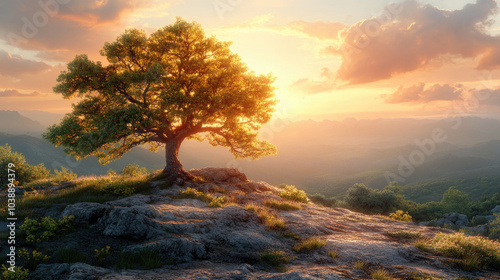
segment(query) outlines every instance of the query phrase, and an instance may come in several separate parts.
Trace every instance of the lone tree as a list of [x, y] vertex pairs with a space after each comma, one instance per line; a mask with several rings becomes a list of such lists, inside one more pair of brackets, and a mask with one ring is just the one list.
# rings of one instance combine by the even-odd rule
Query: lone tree
[[166, 166], [162, 172], [171, 180], [189, 177], [178, 158], [179, 147], [184, 139], [208, 140], [211, 145], [228, 147], [235, 158], [249, 157], [253, 159], [277, 153], [274, 145], [257, 139], [258, 129], [270, 120], [276, 101], [272, 84], [275, 78], [270, 75], [257, 75], [250, 71], [237, 55], [230, 51], [228, 42], [220, 42], [213, 37], [207, 37], [199, 24], [187, 22], [178, 18], [175, 24], [159, 29], [148, 37], [144, 32], [136, 29], [127, 30], [112, 43], [106, 42], [100, 53], [108, 59], [108, 66], [88, 59], [87, 55], [79, 55], [67, 65], [67, 71], [62, 71], [53, 92], [62, 94], [65, 99], [80, 97], [72, 112], [66, 115], [60, 124], [51, 126], [43, 137], [55, 145], [65, 147], [65, 152], [80, 159], [95, 154], [103, 165], [118, 158], [135, 146], [149, 144], [148, 148], [153, 151], [164, 145], [166, 152]]

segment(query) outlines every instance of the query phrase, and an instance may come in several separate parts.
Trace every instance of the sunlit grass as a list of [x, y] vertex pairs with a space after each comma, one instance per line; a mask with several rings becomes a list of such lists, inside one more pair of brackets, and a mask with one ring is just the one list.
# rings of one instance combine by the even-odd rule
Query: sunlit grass
[[259, 215], [261, 219], [263, 224], [267, 225], [267, 228], [271, 230], [281, 230], [285, 229], [285, 221], [275, 212], [270, 210], [265, 207], [259, 206], [255, 204], [246, 204], [245, 209], [249, 211], [254, 212]]
[[296, 244], [292, 247], [293, 250], [297, 252], [306, 252], [321, 248], [327, 245], [327, 241], [326, 239], [322, 239], [318, 237], [310, 237]]
[[393, 231], [385, 233], [388, 235], [388, 236], [400, 239], [416, 239], [421, 238], [422, 234], [420, 232], [414, 231], [406, 231], [402, 230], [404, 231]]
[[378, 270], [374, 270], [371, 274], [371, 278], [373, 279], [380, 280], [389, 280], [393, 279], [390, 274], [389, 272], [384, 269], [376, 269]]
[[266, 199], [263, 204], [268, 207], [280, 210], [289, 211], [294, 210], [298, 210], [302, 209], [302, 206], [300, 204], [293, 202], [281, 201], [274, 199]]

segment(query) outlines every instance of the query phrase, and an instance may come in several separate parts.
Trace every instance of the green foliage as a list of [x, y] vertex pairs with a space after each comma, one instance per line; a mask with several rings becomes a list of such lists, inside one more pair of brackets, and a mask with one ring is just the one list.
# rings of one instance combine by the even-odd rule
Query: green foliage
[[332, 259], [336, 259], [338, 256], [338, 251], [336, 250], [330, 250], [328, 251], [327, 252], [327, 256], [331, 257]]
[[147, 174], [147, 172], [146, 168], [142, 167], [142, 169], [138, 164], [132, 163], [126, 166], [120, 171], [120, 175], [127, 176], [139, 176]]
[[289, 211], [294, 210], [298, 210], [302, 209], [302, 206], [299, 204], [292, 202], [281, 201], [274, 199], [266, 199], [263, 204], [268, 207], [280, 210]]
[[224, 206], [230, 203], [229, 199], [225, 196], [224, 195], [218, 196], [212, 196], [214, 195], [204, 193], [193, 188], [187, 187], [185, 191], [180, 191], [180, 198], [190, 198], [197, 199], [206, 203], [211, 207], [215, 208]]
[[308, 196], [311, 201], [317, 204], [318, 204], [329, 207], [334, 207], [336, 204], [337, 200], [333, 197], [328, 198], [324, 195], [323, 194], [315, 193], [316, 194], [308, 195]]
[[291, 185], [285, 185], [284, 187], [278, 194], [281, 198], [300, 202], [306, 203], [310, 202], [306, 194], [303, 190], [298, 190], [295, 186]]
[[367, 267], [367, 263], [364, 261], [355, 261], [354, 268], [357, 269], [363, 270]]
[[500, 240], [500, 213], [495, 213], [495, 220], [489, 224], [489, 236], [490, 238]]
[[206, 36], [198, 23], [189, 23], [179, 18], [175, 23], [160, 29], [148, 36], [144, 31], [129, 28], [113, 42], [106, 42], [100, 53], [107, 59], [107, 65], [89, 60], [88, 55], [78, 55], [67, 66], [67, 70], [61, 73], [53, 90], [67, 99], [79, 98], [71, 113], [67, 114], [60, 124], [51, 126], [42, 137], [57, 146], [63, 146], [66, 153], [79, 158], [95, 155], [104, 163], [117, 159], [134, 147], [147, 144], [155, 152], [161, 144], [167, 147], [167, 160], [176, 165], [167, 167], [173, 172], [182, 168], [177, 157], [181, 142], [185, 139], [207, 140], [211, 145], [227, 147], [236, 158], [247, 157], [254, 159], [264, 156], [276, 154], [276, 147], [269, 143], [258, 139], [258, 129], [270, 120], [277, 102], [272, 84], [275, 79], [272, 75], [255, 75], [230, 48], [230, 43], [220, 42], [213, 36]]
[[369, 188], [363, 184], [356, 184], [348, 189], [347, 194], [345, 201], [348, 207], [353, 210], [369, 214], [386, 214], [388, 213], [399, 205], [398, 197], [393, 191], [389, 190], [382, 190], [382, 191]]
[[5, 280], [30, 280], [31, 278], [29, 272], [29, 270], [22, 267], [16, 266], [14, 270], [14, 272], [8, 270], [8, 269], [3, 263], [2, 268], [2, 279]]
[[271, 266], [280, 271], [281, 271], [285, 268], [282, 267], [283, 264], [289, 263], [289, 262], [291, 258], [285, 251], [276, 249], [267, 249], [262, 252], [261, 251], [260, 257], [265, 263]]
[[296, 244], [292, 247], [293, 250], [297, 252], [306, 252], [321, 248], [327, 245], [327, 240], [319, 238], [320, 237], [310, 237]]
[[228, 199], [224, 196], [216, 196], [215, 198], [214, 196], [208, 205], [211, 207], [216, 208], [221, 207], [228, 203]]
[[94, 256], [96, 263], [101, 265], [104, 264], [110, 253], [110, 246], [106, 246], [105, 248], [98, 249], [94, 249]]
[[54, 169], [54, 173], [53, 180], [58, 183], [62, 183], [67, 182], [73, 180], [77, 178], [77, 174], [71, 171], [64, 167], [61, 167], [61, 171], [55, 170]]
[[66, 247], [62, 247], [64, 248], [59, 248], [56, 253], [57, 258], [63, 263], [73, 263], [80, 262], [85, 263], [88, 261], [88, 257], [79, 250], [74, 248]]
[[25, 267], [29, 270], [35, 270], [38, 265], [43, 263], [47, 263], [49, 261], [50, 257], [39, 252], [35, 250], [33, 250], [30, 255], [30, 252], [26, 249], [24, 248], [18, 251], [18, 257], [24, 260]]
[[393, 279], [388, 271], [384, 269], [377, 269], [371, 272], [371, 279], [382, 280], [391, 280]]
[[454, 187], [450, 187], [443, 195], [441, 202], [443, 206], [443, 210], [448, 213], [455, 212], [455, 213], [468, 214], [470, 215], [471, 205], [471, 200], [467, 194], [459, 190]]
[[401, 210], [397, 210], [396, 212], [392, 213], [389, 214], [389, 218], [393, 219], [394, 220], [409, 222], [412, 222], [412, 218], [411, 215], [408, 214], [408, 212], [404, 212]]
[[[475, 236], [468, 236], [462, 233], [448, 234], [440, 233], [427, 243], [428, 244], [426, 250], [441, 254], [447, 257], [455, 258], [459, 259], [458, 264], [465, 270], [469, 271], [484, 268], [500, 268], [500, 243], [490, 240], [487, 238]], [[419, 244], [420, 249], [425, 246], [423, 244]]]
[[137, 268], [148, 270], [162, 267], [163, 263], [162, 259], [157, 251], [149, 248], [150, 247], [146, 247], [134, 252], [121, 252], [119, 258], [119, 262], [116, 266], [120, 269], [139, 269]]
[[55, 220], [52, 218], [47, 216], [39, 220], [35, 219], [26, 218], [23, 225], [20, 226], [20, 230], [26, 234], [26, 240], [32, 243], [37, 242], [37, 243], [51, 239], [57, 235], [61, 235], [69, 232], [74, 229], [73, 222], [74, 224], [74, 216], [65, 216], [60, 220]]
[[50, 171], [45, 168], [44, 164], [40, 164], [35, 166], [27, 164], [25, 157], [20, 153], [11, 151], [11, 147], [7, 144], [0, 146], [0, 183], [3, 187], [9, 183], [13, 183], [9, 179], [8, 174], [13, 172], [8, 172], [9, 167], [9, 163], [14, 164], [14, 167], [9, 169], [15, 170], [15, 178], [19, 185], [23, 185], [29, 182], [49, 177]]

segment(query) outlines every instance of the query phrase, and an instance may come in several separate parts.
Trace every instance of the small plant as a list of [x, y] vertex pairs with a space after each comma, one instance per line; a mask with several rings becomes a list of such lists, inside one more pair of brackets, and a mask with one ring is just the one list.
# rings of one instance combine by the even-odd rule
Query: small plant
[[320, 237], [310, 237], [296, 244], [292, 247], [293, 250], [297, 252], [305, 252], [310, 251], [321, 248], [327, 245], [327, 240], [319, 238]]
[[390, 274], [389, 272], [384, 269], [376, 269], [371, 273], [371, 277], [372, 279], [381, 280], [389, 280], [393, 279]]
[[127, 176], [138, 176], [147, 174], [147, 171], [145, 167], [141, 168], [138, 164], [132, 163], [126, 166], [120, 171], [120, 175]]
[[60, 220], [58, 221], [48, 216], [41, 219], [41, 220], [26, 218], [23, 225], [20, 226], [20, 230], [26, 233], [26, 240], [31, 243], [35, 242], [39, 242], [46, 241], [57, 235], [65, 234], [73, 230], [74, 216], [65, 216]]
[[367, 263], [364, 261], [356, 261], [354, 265], [354, 268], [357, 269], [363, 270], [367, 268]]
[[29, 269], [17, 266], [14, 269], [14, 271], [10, 271], [5, 265], [2, 265], [2, 279], [5, 280], [30, 280], [31, 278], [29, 274]]
[[208, 205], [211, 207], [216, 208], [221, 207], [228, 203], [228, 201], [226, 197], [224, 196], [216, 196], [218, 197], [214, 197], [210, 203]]
[[50, 257], [39, 252], [35, 250], [34, 249], [30, 255], [29, 251], [24, 248], [20, 250], [19, 249], [18, 254], [19, 258], [23, 259], [25, 264], [25, 267], [29, 270], [35, 270], [38, 265], [42, 263], [46, 263], [49, 261]]
[[416, 231], [393, 231], [391, 232], [387, 232], [386, 234], [391, 237], [402, 239], [416, 239], [421, 238], [421, 233]]
[[105, 248], [98, 249], [94, 249], [94, 255], [95, 259], [98, 264], [104, 264], [104, 263], [109, 255], [110, 253], [110, 246], [106, 246]]
[[327, 252], [327, 256], [331, 257], [332, 259], [336, 259], [338, 256], [338, 251], [336, 250], [330, 250]]
[[68, 182], [77, 178], [77, 174], [71, 171], [64, 167], [61, 167], [61, 171], [55, 170], [54, 171], [55, 175], [53, 176], [53, 180], [58, 183], [60, 184], [61, 183]]
[[85, 263], [88, 261], [88, 257], [77, 249], [68, 247], [63, 247], [65, 248], [59, 248], [56, 254], [56, 255], [62, 263], [73, 263], [80, 262]]
[[285, 270], [283, 266], [281, 265], [288, 263], [290, 263], [289, 262], [291, 258], [287, 253], [281, 250], [275, 249], [268, 249], [261, 252], [260, 257], [265, 263], [273, 267], [277, 270], [279, 271], [283, 271]]
[[204, 202], [209, 203], [211, 202], [213, 198], [212, 197], [210, 194], [206, 194], [193, 188], [187, 187], [186, 190], [182, 191], [180, 191], [181, 198], [191, 198], [200, 200]]
[[303, 190], [298, 190], [295, 186], [291, 185], [285, 185], [281, 191], [278, 194], [281, 198], [300, 202], [306, 203], [310, 202], [306, 194]]
[[245, 207], [246, 210], [254, 212], [258, 214], [261, 219], [263, 224], [267, 225], [269, 230], [281, 230], [285, 229], [285, 222], [277, 213], [273, 211], [269, 211], [267, 208], [263, 207], [253, 204], [247, 204]]
[[117, 172], [112, 169], [109, 169], [107, 172], [107, 176], [110, 177], [114, 177], [118, 176]]
[[292, 238], [296, 240], [300, 240], [301, 238], [302, 237], [298, 234], [294, 233], [290, 231], [285, 231], [280, 233], [280, 236], [288, 238]]
[[293, 210], [298, 210], [302, 209], [302, 206], [300, 204], [292, 202], [281, 201], [274, 199], [266, 199], [263, 204], [268, 207], [280, 210], [288, 211]]
[[420, 250], [428, 253], [432, 253], [433, 251], [431, 247], [429, 247], [429, 245], [431, 241], [428, 239], [416, 239], [413, 244], [416, 248]]
[[408, 214], [408, 212], [404, 212], [401, 210], [397, 210], [396, 212], [392, 213], [389, 214], [389, 218], [393, 219], [394, 220], [409, 222], [412, 222], [413, 219], [411, 215]]
[[500, 213], [495, 213], [495, 220], [489, 224], [489, 236], [491, 239], [495, 239], [500, 240]]

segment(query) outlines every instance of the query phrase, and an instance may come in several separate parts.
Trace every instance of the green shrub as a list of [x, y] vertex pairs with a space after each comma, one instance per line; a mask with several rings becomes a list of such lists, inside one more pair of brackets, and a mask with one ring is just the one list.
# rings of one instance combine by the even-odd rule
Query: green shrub
[[401, 210], [397, 210], [396, 212], [392, 213], [389, 214], [389, 218], [393, 219], [394, 220], [409, 222], [412, 222], [412, 218], [411, 215], [408, 214], [408, 212], [404, 212]]
[[53, 176], [53, 180], [58, 183], [62, 183], [71, 181], [77, 178], [77, 174], [71, 171], [64, 167], [61, 167], [61, 171], [55, 170], [54, 171], [55, 175]]
[[319, 238], [320, 237], [310, 237], [296, 244], [292, 247], [293, 250], [297, 252], [305, 252], [310, 251], [321, 248], [327, 245], [327, 240]]
[[285, 269], [281, 266], [284, 264], [289, 263], [291, 257], [284, 251], [276, 249], [267, 249], [262, 252], [261, 251], [260, 257], [265, 263], [273, 267], [278, 270], [282, 271]]
[[27, 241], [32, 243], [46, 241], [57, 235], [68, 233], [74, 229], [74, 216], [65, 216], [60, 220], [58, 221], [48, 216], [41, 219], [41, 220], [26, 218], [23, 225], [19, 226], [21, 231], [25, 232]]
[[336, 205], [337, 201], [334, 197], [327, 198], [325, 195], [317, 193], [313, 194], [308, 196], [311, 201], [317, 204], [319, 204], [328, 207], [333, 207]]
[[306, 203], [310, 202], [306, 194], [303, 190], [298, 190], [295, 186], [291, 185], [285, 185], [281, 191], [278, 194], [281, 198], [300, 202]]
[[127, 176], [138, 176], [147, 174], [147, 172], [146, 168], [142, 167], [142, 169], [138, 164], [132, 163], [126, 166], [120, 171], [120, 175]]
[[119, 258], [119, 262], [117, 266], [120, 269], [136, 269], [140, 268], [146, 270], [158, 268], [162, 267], [163, 263], [162, 259], [157, 251], [149, 248], [150, 247], [145, 247], [135, 252], [121, 252]]
[[35, 250], [34, 249], [30, 255], [29, 251], [24, 248], [18, 251], [18, 257], [24, 260], [25, 267], [29, 270], [35, 270], [38, 265], [42, 263], [46, 263], [49, 261], [50, 257], [39, 252]]
[[266, 199], [263, 204], [268, 207], [280, 210], [288, 211], [293, 210], [298, 210], [302, 209], [302, 206], [300, 204], [292, 202], [281, 201], [274, 199]]
[[110, 253], [110, 246], [106, 246], [105, 248], [98, 249], [94, 249], [94, 256], [96, 263], [101, 265], [104, 264], [106, 260]]
[[217, 196], [212, 198], [210, 203], [208, 205], [211, 207], [216, 208], [221, 207], [228, 203], [228, 201], [226, 197], [224, 196]]
[[500, 268], [500, 243], [483, 237], [475, 236], [468, 236], [462, 233], [448, 234], [439, 233], [429, 243], [430, 251], [432, 252], [441, 254], [447, 257], [455, 258], [459, 259], [458, 264], [464, 269], [469, 271], [472, 270], [491, 267], [496, 268]]
[[210, 194], [206, 194], [193, 188], [189, 187], [187, 187], [186, 190], [182, 191], [180, 191], [181, 198], [188, 198], [197, 199], [207, 203], [209, 203], [211, 202], [213, 198]]
[[263, 207], [253, 204], [248, 204], [244, 206], [246, 210], [257, 213], [261, 219], [262, 223], [266, 225], [269, 230], [284, 230], [285, 228], [285, 221], [275, 212]]
[[16, 266], [14, 269], [14, 273], [13, 271], [9, 271], [7, 267], [4, 266], [6, 265], [2, 265], [2, 279], [5, 280], [30, 280], [31, 278], [29, 274], [29, 270], [22, 267]]
[[382, 191], [369, 188], [363, 184], [355, 184], [350, 188], [348, 189], [347, 194], [345, 201], [348, 207], [353, 210], [368, 214], [386, 214], [398, 206], [398, 196], [392, 191], [388, 189], [382, 190]]
[[59, 248], [57, 252], [56, 251], [56, 255], [62, 263], [73, 263], [80, 262], [84, 263], [88, 262], [88, 257], [79, 250], [74, 248], [66, 247], [62, 247], [64, 248]]
[[13, 152], [8, 144], [4, 144], [6, 145], [0, 146], [0, 183], [3, 187], [9, 183], [9, 179], [8, 174], [13, 172], [8, 172], [9, 167], [9, 163], [14, 164], [14, 167], [9, 169], [15, 170], [16, 177], [17, 184], [22, 185], [32, 181], [50, 177], [50, 171], [42, 164], [34, 166], [27, 163], [25, 158], [22, 154], [17, 152]]

